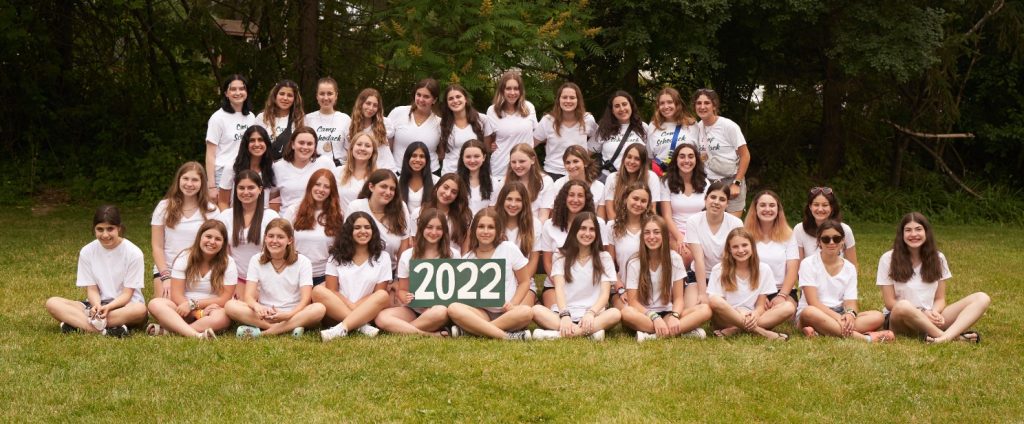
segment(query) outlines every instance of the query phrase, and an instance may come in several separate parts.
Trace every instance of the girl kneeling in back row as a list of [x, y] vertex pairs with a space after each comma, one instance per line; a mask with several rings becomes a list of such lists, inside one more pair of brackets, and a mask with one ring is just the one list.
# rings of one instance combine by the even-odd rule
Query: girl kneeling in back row
[[946, 305], [946, 284], [951, 276], [946, 258], [937, 248], [931, 224], [925, 216], [914, 211], [905, 215], [901, 221], [891, 250], [882, 255], [879, 261], [876, 282], [881, 289], [883, 300], [889, 313], [887, 322], [892, 330], [899, 334], [922, 335], [929, 343], [941, 343], [955, 340], [980, 343], [980, 333], [967, 329], [980, 319], [992, 300], [984, 292], [976, 292], [952, 304]]
[[325, 314], [324, 305], [311, 302], [312, 282], [312, 265], [308, 258], [298, 253], [295, 248], [294, 231], [290, 223], [283, 218], [275, 218], [266, 226], [262, 253], [251, 258], [248, 265], [247, 280], [243, 301], [232, 300], [227, 303], [225, 309], [231, 319], [241, 324], [236, 331], [239, 337], [258, 337], [263, 333], [275, 335], [290, 332], [297, 337], [302, 335], [304, 327], [318, 324]]
[[344, 337], [352, 330], [358, 329], [363, 334], [374, 338], [380, 330], [370, 324], [391, 301], [386, 287], [392, 281], [392, 270], [390, 257], [386, 252], [380, 229], [368, 213], [359, 211], [350, 214], [331, 248], [331, 258], [328, 262], [326, 283], [313, 289], [313, 299], [325, 306], [327, 317], [340, 323], [320, 333], [324, 343], [338, 337]]
[[716, 336], [728, 336], [740, 331], [750, 332], [774, 340], [788, 340], [788, 334], [773, 332], [773, 328], [792, 316], [795, 308], [791, 303], [784, 303], [779, 307], [767, 309], [767, 295], [778, 293], [771, 268], [759, 260], [753, 236], [743, 228], [737, 228], [730, 231], [727, 237], [722, 262], [715, 266], [709, 279], [707, 289], [713, 314], [713, 324], [719, 329], [714, 332]]
[[176, 257], [171, 268], [170, 298], [154, 298], [148, 306], [157, 323], [147, 325], [147, 335], [163, 335], [168, 331], [187, 337], [211, 339], [216, 337], [216, 333], [225, 330], [232, 323], [223, 308], [226, 303], [234, 294], [237, 281], [237, 269], [233, 259], [229, 255], [227, 245], [228, 234], [225, 224], [216, 220], [208, 220], [201, 225], [190, 249], [185, 249]]
[[802, 330], [805, 336], [812, 337], [822, 334], [839, 337], [857, 337], [869, 342], [884, 342], [894, 340], [893, 331], [876, 331], [883, 325], [884, 315], [877, 311], [858, 312], [857, 272], [855, 266], [847, 259], [840, 256], [845, 236], [844, 226], [840, 222], [830, 219], [821, 223], [817, 229], [818, 251], [802, 260], [799, 270], [799, 281], [802, 292], [797, 313], [797, 324]]
[[540, 328], [534, 330], [533, 337], [539, 339], [553, 339], [565, 337], [589, 337], [595, 340], [603, 340], [605, 330], [617, 324], [621, 317], [619, 310], [614, 308], [606, 309], [609, 299], [609, 289], [616, 280], [614, 263], [611, 254], [602, 250], [600, 224], [595, 213], [587, 211], [575, 215], [565, 242], [555, 254], [551, 272], [557, 304], [550, 308], [538, 304], [533, 307], [535, 321]]

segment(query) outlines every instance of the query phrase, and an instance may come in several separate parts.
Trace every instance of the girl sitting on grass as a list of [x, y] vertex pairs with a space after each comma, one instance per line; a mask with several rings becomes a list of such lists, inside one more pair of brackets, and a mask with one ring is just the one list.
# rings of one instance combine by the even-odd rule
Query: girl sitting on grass
[[243, 301], [230, 300], [225, 307], [228, 316], [233, 320], [242, 324], [237, 329], [237, 336], [255, 338], [264, 333], [274, 335], [290, 332], [296, 337], [303, 335], [304, 327], [319, 323], [325, 313], [324, 305], [310, 302], [312, 289], [312, 266], [308, 258], [298, 253], [294, 245], [294, 231], [290, 223], [282, 218], [275, 218], [266, 226], [262, 254], [250, 258]]
[[797, 313], [797, 324], [806, 337], [814, 337], [820, 334], [838, 337], [853, 337], [869, 342], [886, 342], [894, 340], [893, 332], [888, 330], [876, 331], [883, 325], [884, 317], [880, 311], [858, 312], [857, 268], [847, 259], [840, 256], [844, 244], [845, 232], [844, 227], [840, 222], [830, 219], [821, 223], [817, 228], [818, 252], [810, 255], [801, 261], [799, 272], [799, 279], [801, 291]]
[[952, 277], [945, 257], [937, 248], [931, 224], [927, 218], [918, 212], [910, 212], [902, 218], [891, 250], [883, 254], [879, 261], [876, 281], [881, 290], [888, 316], [888, 327], [897, 333], [909, 335], [922, 335], [927, 342], [938, 343], [952, 341], [981, 342], [980, 333], [967, 329], [981, 318], [991, 302], [990, 296], [982, 292], [976, 292], [952, 304], [946, 305], [946, 282]]
[[642, 243], [637, 253], [627, 262], [624, 274], [628, 304], [622, 311], [622, 319], [625, 326], [636, 330], [638, 341], [676, 336], [684, 334], [703, 339], [707, 335], [701, 326], [711, 318], [711, 310], [707, 304], [696, 304], [685, 308], [686, 272], [682, 256], [666, 242], [669, 232], [666, 220], [657, 215], [650, 215], [644, 221], [641, 234]]
[[737, 228], [730, 231], [727, 237], [722, 262], [715, 266], [708, 281], [707, 291], [713, 315], [713, 325], [718, 328], [715, 332], [716, 336], [724, 337], [743, 331], [759, 335], [772, 340], [788, 340], [788, 334], [775, 332], [772, 329], [793, 315], [793, 308], [767, 308], [767, 296], [777, 292], [771, 268], [759, 260], [754, 237], [743, 228]]
[[109, 204], [98, 208], [94, 214], [93, 227], [96, 240], [83, 247], [79, 253], [76, 285], [85, 289], [85, 300], [81, 301], [52, 296], [45, 303], [46, 310], [60, 323], [60, 330], [65, 333], [79, 331], [103, 334], [116, 337], [123, 337], [129, 335], [128, 326], [138, 326], [145, 323], [147, 316], [142, 290], [144, 286], [144, 255], [137, 246], [123, 237], [124, 229], [118, 208]]
[[611, 254], [602, 249], [600, 224], [595, 213], [587, 211], [577, 214], [570, 227], [566, 241], [555, 255], [551, 271], [557, 305], [550, 308], [538, 304], [533, 307], [535, 321], [540, 328], [534, 330], [533, 337], [539, 339], [553, 339], [567, 337], [587, 337], [599, 341], [604, 339], [605, 331], [618, 323], [622, 316], [617, 308], [606, 309], [609, 299], [609, 289], [616, 280], [614, 262]]
[[237, 280], [237, 267], [228, 252], [227, 244], [228, 234], [226, 226], [218, 220], [208, 220], [200, 226], [191, 248], [182, 251], [175, 259], [171, 268], [170, 297], [153, 299], [149, 304], [149, 309], [158, 323], [150, 323], [146, 330], [149, 335], [164, 335], [169, 331], [183, 336], [204, 339], [216, 339], [216, 333], [225, 330], [231, 323], [222, 306], [233, 297]]
[[360, 333], [374, 338], [379, 332], [371, 323], [382, 310], [390, 304], [391, 298], [386, 288], [392, 279], [391, 257], [385, 250], [385, 246], [380, 229], [368, 212], [358, 211], [349, 215], [330, 249], [331, 257], [328, 261], [326, 283], [313, 289], [313, 300], [325, 306], [327, 317], [339, 324], [320, 332], [323, 342], [348, 335], [349, 331], [358, 329]]

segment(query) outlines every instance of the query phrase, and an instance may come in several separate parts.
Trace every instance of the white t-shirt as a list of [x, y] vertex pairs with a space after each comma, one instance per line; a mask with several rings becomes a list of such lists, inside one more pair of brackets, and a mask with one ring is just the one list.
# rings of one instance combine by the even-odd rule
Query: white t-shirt
[[168, 199], [162, 199], [154, 209], [151, 221], [151, 226], [163, 226], [164, 238], [164, 257], [168, 269], [179, 252], [192, 246], [197, 235], [199, 229], [206, 220], [215, 217], [218, 213], [215, 205], [209, 205], [205, 218], [201, 210], [196, 209], [191, 216], [182, 216], [174, 228], [167, 227], [164, 223]]
[[[541, 208], [549, 209], [553, 209], [554, 202], [561, 190], [570, 180], [569, 176], [564, 176], [553, 182], [550, 188], [545, 189], [543, 193], [543, 200], [541, 203]], [[592, 194], [595, 207], [599, 207], [605, 205], [605, 194], [606, 188], [605, 184], [595, 179], [590, 186], [591, 195]]]
[[633, 255], [638, 253], [641, 245], [641, 238], [642, 228], [634, 233], [626, 229], [621, 237], [615, 237], [615, 220], [607, 222], [607, 228], [606, 232], [611, 238], [611, 243], [615, 249], [615, 262], [618, 266], [618, 275], [621, 281], [625, 281], [626, 266], [628, 261]]
[[[651, 298], [645, 306], [649, 311], [662, 312], [672, 310], [673, 306], [671, 294], [667, 299], [662, 298], [661, 293], [661, 271], [664, 267], [660, 265], [657, 269], [653, 269], [649, 270], [650, 278], [652, 285], [651, 294]], [[624, 283], [627, 289], [638, 290], [641, 264], [637, 257], [627, 263]], [[671, 282], [682, 281], [686, 276], [686, 272], [683, 259], [676, 251], [670, 251], [671, 263]]]
[[524, 117], [517, 111], [510, 113], [503, 113], [504, 116], [499, 118], [492, 105], [488, 107], [486, 114], [493, 124], [495, 132], [497, 149], [492, 153], [490, 160], [492, 176], [496, 177], [505, 175], [509, 162], [509, 156], [513, 146], [524, 143], [533, 146], [533, 135], [538, 124], [535, 107], [530, 101], [523, 101], [529, 115]]
[[[531, 200], [531, 210], [534, 216], [539, 216], [539, 211], [544, 200], [546, 198], [548, 189], [553, 186], [553, 180], [546, 174], [542, 172], [542, 184], [537, 196], [536, 200]], [[498, 194], [503, 189], [505, 181], [505, 177], [500, 177], [494, 180], [494, 195], [492, 195], [490, 205], [497, 207]], [[527, 186], [526, 180], [521, 182], [526, 186]]]
[[305, 167], [301, 168], [296, 167], [291, 163], [282, 159], [274, 162], [273, 168], [278, 189], [281, 200], [281, 209], [283, 210], [300, 203], [307, 187], [309, 180], [313, 173], [320, 169], [325, 169], [333, 171], [335, 168], [333, 160], [330, 156], [321, 156], [314, 161], [307, 163]]
[[768, 295], [778, 292], [773, 280], [771, 270], [765, 263], [759, 263], [759, 272], [758, 287], [753, 289], [749, 280], [743, 279], [738, 276], [736, 278], [736, 290], [729, 292], [725, 291], [722, 284], [722, 270], [721, 264], [717, 264], [713, 269], [707, 284], [707, 294], [723, 297], [728, 304], [734, 307], [742, 307], [751, 310], [755, 309], [757, 300], [759, 295]]
[[[467, 141], [479, 138], [473, 130], [473, 125], [468, 125], [464, 128], [460, 128], [456, 125], [453, 125], [450, 136], [451, 144], [446, 147], [446, 152], [442, 162], [442, 175], [449, 173], [455, 173], [459, 162], [462, 147]], [[483, 114], [479, 114], [479, 124], [481, 125], [483, 137], [487, 137], [495, 133], [494, 126], [490, 118]], [[478, 140], [485, 144], [486, 140]]]
[[[853, 264], [847, 260], [843, 259], [843, 267], [837, 275], [833, 276], [828, 273], [819, 253], [804, 258], [801, 262], [799, 270], [799, 283], [801, 287], [816, 287], [819, 301], [828, 308], [836, 308], [841, 306], [844, 300], [858, 300], [857, 271]], [[806, 295], [801, 295], [799, 300], [798, 311], [802, 311], [807, 305]]]
[[339, 196], [339, 204], [343, 212], [347, 214], [349, 205], [353, 201], [357, 200], [360, 193], [366, 182], [366, 178], [356, 178], [353, 174], [347, 182], [342, 182], [341, 177], [343, 175], [348, 164], [335, 168], [335, 177], [337, 181]]
[[[286, 130], [289, 116], [275, 117], [272, 126], [268, 126], [264, 119], [265, 117], [265, 112], [261, 112], [256, 117], [256, 124], [266, 129], [272, 139], [268, 141], [268, 145]], [[297, 129], [293, 123], [292, 133], [294, 133]]]
[[[533, 218], [533, 237], [532, 252], [541, 252], [541, 239], [543, 224], [535, 215]], [[518, 238], [521, 230], [517, 227], [505, 228], [506, 240], [518, 245]]]
[[303, 254], [298, 254], [296, 262], [287, 266], [279, 273], [275, 270], [271, 260], [264, 264], [259, 263], [260, 256], [253, 256], [249, 261], [247, 277], [247, 283], [257, 282], [259, 297], [258, 302], [265, 307], [273, 307], [281, 311], [288, 312], [297, 307], [301, 299], [301, 286], [312, 286], [312, 274], [310, 261]]
[[582, 128], [579, 123], [570, 126], [561, 125], [557, 135], [554, 128], [554, 118], [550, 115], [546, 115], [539, 121], [533, 136], [537, 140], [545, 143], [545, 158], [543, 166], [545, 172], [562, 175], [566, 174], [563, 158], [564, 154], [568, 147], [575, 145], [587, 148], [587, 140], [594, 135], [597, 127], [596, 121], [590, 113], [585, 113]]
[[492, 181], [492, 189], [489, 198], [485, 199], [482, 197], [481, 186], [473, 186], [470, 184], [466, 184], [469, 188], [468, 205], [473, 215], [475, 216], [477, 212], [489, 206], [496, 201], [499, 187]]
[[239, 237], [239, 244], [236, 246], [232, 244], [234, 228], [233, 227], [233, 208], [229, 208], [224, 210], [215, 218], [225, 224], [228, 236], [225, 242], [229, 247], [231, 255], [238, 267], [238, 277], [243, 279], [247, 278], [247, 274], [249, 261], [253, 256], [257, 256], [261, 252], [263, 239], [265, 236], [265, 230], [270, 221], [279, 217], [278, 212], [265, 208], [260, 226], [260, 243], [256, 244], [252, 244], [247, 241], [247, 237], [249, 228], [244, 228]]
[[[329, 255], [328, 250], [334, 241], [334, 237], [327, 236], [324, 228], [318, 221], [314, 220], [314, 224], [312, 229], [304, 230], [295, 230], [295, 246], [297, 251], [305, 256], [311, 261], [312, 269], [312, 276], [317, 277], [325, 275], [325, 269]], [[300, 205], [296, 204], [284, 211], [281, 216], [289, 221], [294, 225], [299, 206]], [[322, 214], [318, 211], [316, 217]]]
[[[418, 216], [418, 212], [422, 204], [424, 193], [423, 187], [419, 190], [413, 190], [410, 186], [407, 197], [403, 192], [403, 199], [408, 207], [412, 215]], [[432, 183], [435, 185], [439, 179], [439, 177], [431, 173]]]
[[[656, 202], [665, 200], [661, 190], [662, 185], [657, 175], [653, 172], [647, 170], [646, 175], [646, 179], [647, 185], [651, 193], [650, 204], [656, 204]], [[613, 172], [606, 178], [605, 185], [605, 193], [604, 195], [605, 203], [610, 200], [618, 201], [619, 200], [614, 198], [617, 185], [618, 172]]]
[[[212, 269], [191, 285], [186, 282], [185, 289], [185, 294], [186, 298], [197, 301], [212, 298], [218, 297], [221, 293], [214, 293], [212, 287], [211, 281], [212, 277]], [[181, 255], [174, 262], [171, 271], [171, 278], [185, 281], [188, 262], [188, 255]], [[229, 256], [227, 267], [224, 273], [223, 286], [236, 286], [238, 277], [237, 266], [233, 258]]]
[[767, 241], [758, 241], [756, 244], [759, 260], [771, 269], [773, 276], [773, 281], [777, 288], [781, 288], [786, 274], [786, 262], [790, 260], [800, 260], [795, 238], [791, 236], [789, 239], [783, 242]]
[[700, 212], [690, 217], [686, 222], [685, 243], [700, 244], [703, 250], [704, 264], [707, 275], [711, 274], [712, 268], [720, 262], [725, 248], [725, 243], [729, 233], [733, 229], [743, 227], [743, 222], [738, 218], [725, 212], [723, 221], [720, 225], [717, 233], [712, 233], [708, 225], [706, 212]]
[[402, 241], [415, 235], [416, 225], [409, 213], [407, 207], [403, 204], [402, 212], [406, 221], [406, 229], [404, 233], [398, 234], [389, 232], [384, 224], [376, 218], [370, 210], [368, 203], [368, 199], [358, 199], [351, 202], [345, 212], [345, 218], [357, 211], [365, 212], [373, 218], [374, 222], [381, 234], [381, 238], [385, 243], [385, 250], [390, 258], [387, 263], [397, 265], [398, 259], [397, 257]]
[[[414, 212], [416, 213], [410, 213], [412, 225], [416, 230], [410, 230], [410, 234], [414, 236], [418, 233], [418, 227], [420, 214], [423, 209], [422, 207]], [[450, 249], [453, 253], [453, 257], [461, 257], [461, 245], [450, 236]], [[449, 228], [449, 235], [451, 235], [456, 225], [458, 225], [454, 219], [453, 220], [449, 214], [448, 224]], [[465, 234], [469, 234], [468, 226], [471, 224], [466, 222], [467, 229]]]
[[256, 117], [251, 113], [244, 115], [240, 112], [228, 113], [219, 108], [209, 119], [205, 141], [217, 145], [216, 149], [215, 166], [228, 168], [232, 166], [239, 151], [239, 147], [243, 133], [251, 126], [256, 124]]
[[317, 137], [317, 154], [344, 162], [346, 154], [343, 143], [347, 136], [348, 129], [351, 123], [350, 116], [342, 112], [336, 111], [331, 115], [324, 114], [319, 111], [315, 111], [305, 115], [305, 125], [315, 130]]
[[[663, 163], [668, 163], [671, 158], [672, 150], [672, 142], [676, 129], [678, 125], [674, 122], [665, 122], [660, 130], [652, 124], [648, 124], [652, 131], [648, 133], [647, 144], [648, 155], [652, 159], [656, 158]], [[688, 143], [698, 145], [697, 141], [698, 133], [696, 125], [687, 125], [680, 129], [676, 141], [676, 148], [680, 145]]]
[[98, 240], [94, 240], [80, 250], [78, 261], [76, 287], [96, 286], [100, 294], [101, 301], [112, 301], [126, 288], [135, 289], [130, 302], [144, 302], [142, 291], [144, 287], [144, 255], [138, 247], [127, 239], [123, 239], [114, 249], [105, 249]]
[[[584, 263], [577, 261], [571, 265], [572, 282], [565, 281], [564, 288], [566, 307], [574, 321], [581, 319], [588, 309], [592, 308], [598, 300], [602, 290], [601, 282], [615, 283], [616, 279], [614, 275], [614, 264], [610, 254], [601, 250], [600, 255], [603, 271], [599, 281], [596, 285], [593, 280], [594, 272], [593, 257], [588, 258]], [[552, 263], [552, 269], [549, 273], [553, 276], [564, 276], [565, 258], [559, 253], [555, 253]], [[553, 309], [557, 309], [557, 305], [553, 305]]]
[[671, 209], [673, 222], [678, 230], [685, 233], [686, 222], [689, 217], [702, 211], [705, 206], [704, 197], [704, 193], [700, 193], [694, 192], [687, 196], [681, 192], [677, 193], [672, 193], [668, 185], [667, 180], [661, 180], [661, 202], [668, 202]]
[[[565, 243], [568, 236], [568, 230], [571, 225], [571, 219], [566, 231], [563, 231], [553, 224], [553, 220], [549, 219], [543, 223], [541, 231], [541, 246], [539, 250], [542, 252], [548, 252], [557, 253]], [[598, 224], [601, 234], [602, 245], [607, 246], [612, 243], [612, 239], [608, 229], [608, 224], [602, 219], [598, 217]], [[549, 275], [545, 280], [544, 287], [553, 287], [553, 283]]]
[[[797, 244], [797, 248], [803, 248], [803, 253], [805, 258], [821, 252], [818, 246], [818, 241], [815, 235], [809, 235], [804, 231], [802, 223], [797, 223], [793, 229], [793, 236]], [[853, 230], [845, 223], [841, 223], [845, 236], [843, 241], [844, 247], [840, 249], [840, 255], [843, 256], [846, 249], [851, 248], [855, 246], [855, 240]]]
[[[739, 159], [737, 151], [740, 147], [747, 144], [739, 126], [733, 121], [727, 118], [719, 116], [714, 124], [710, 126], [706, 126], [703, 121], [696, 124], [698, 133], [697, 144], [700, 155], [719, 156], [724, 159], [738, 163]], [[733, 175], [718, 175], [705, 165], [706, 174], [709, 180], [714, 180], [729, 177]]]
[[[516, 279], [515, 271], [519, 270], [526, 266], [530, 261], [523, 255], [515, 244], [507, 241], [502, 241], [495, 249], [490, 258], [493, 259], [505, 259], [505, 302], [510, 303], [514, 300], [514, 296], [518, 286], [518, 282]], [[478, 259], [474, 251], [470, 251], [463, 256], [464, 259]], [[493, 307], [489, 308], [483, 308], [490, 312], [497, 313], [503, 312], [503, 307]]]
[[[876, 278], [876, 286], [894, 286], [895, 295], [897, 300], [907, 300], [915, 307], [929, 310], [933, 309], [935, 296], [939, 281], [927, 283], [922, 280], [920, 264], [914, 267], [912, 276], [905, 282], [895, 282], [888, 276], [891, 264], [892, 249], [880, 256]], [[941, 268], [941, 282], [952, 278], [944, 253], [938, 252]]]
[[377, 260], [367, 260], [362, 264], [358, 265], [354, 263], [340, 264], [332, 257], [328, 262], [326, 274], [339, 278], [339, 293], [352, 302], [356, 302], [373, 293], [375, 285], [382, 283], [390, 283], [392, 278], [392, 263], [388, 255], [382, 254]]
[[391, 145], [393, 157], [399, 165], [404, 159], [405, 152], [409, 145], [417, 141], [424, 142], [431, 154], [431, 172], [440, 169], [440, 161], [436, 154], [440, 138], [440, 117], [432, 113], [429, 118], [420, 125], [416, 124], [415, 119], [411, 114], [410, 105], [394, 107], [387, 117], [394, 128], [394, 139]]
[[[379, 144], [387, 141], [387, 145], [381, 144], [377, 150], [378, 154], [376, 164], [378, 169], [387, 169], [397, 173], [401, 170], [401, 164], [398, 163], [402, 158], [395, 159], [390, 146], [394, 138], [395, 128], [386, 117], [383, 122], [385, 127], [385, 136], [387, 140], [378, 140]], [[347, 158], [347, 153], [352, 137], [346, 132], [343, 142], [342, 159], [343, 163]], [[362, 129], [361, 133], [373, 135], [372, 128], [368, 126]]]
[[[620, 124], [618, 132], [606, 139], [601, 139], [596, 131], [588, 141], [588, 145], [591, 152], [596, 153], [601, 153], [602, 160], [606, 162], [612, 160], [614, 153], [618, 148], [619, 144], [623, 142], [623, 136], [629, 125], [630, 124]], [[635, 143], [644, 144], [646, 147], [646, 138], [637, 134], [637, 128], [630, 132], [624, 141], [626, 145]], [[615, 157], [613, 163], [616, 169], [620, 168], [622, 159], [625, 157], [625, 150], [626, 146], [623, 146], [617, 157]], [[650, 134], [651, 130], [648, 124], [642, 123], [644, 134]], [[607, 175], [610, 171], [604, 170], [600, 171]]]
[[[402, 252], [398, 262], [396, 274], [396, 279], [409, 278], [410, 274], [410, 265], [413, 253], [413, 249], [411, 248]], [[459, 258], [460, 256], [457, 252], [452, 250], [450, 253], [450, 258]]]

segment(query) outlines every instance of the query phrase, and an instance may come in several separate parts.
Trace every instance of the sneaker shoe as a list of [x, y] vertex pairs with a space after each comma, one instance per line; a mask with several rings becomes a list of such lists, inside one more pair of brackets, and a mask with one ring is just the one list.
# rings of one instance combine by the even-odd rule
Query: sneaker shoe
[[323, 342], [328, 342], [336, 338], [341, 337], [346, 337], [348, 332], [343, 324], [339, 324], [325, 330], [320, 331], [321, 338]]
[[689, 332], [685, 333], [681, 335], [682, 337], [698, 339], [706, 339], [707, 335], [706, 331], [702, 328], [699, 327]]
[[105, 335], [117, 338], [122, 338], [126, 337], [130, 335], [130, 331], [126, 325], [122, 325], [108, 328], [106, 328], [103, 332]]
[[648, 333], [640, 331], [637, 331], [637, 340], [638, 342], [642, 342], [650, 340], [653, 340], [657, 338], [657, 335], [654, 333]]
[[242, 325], [237, 328], [236, 335], [239, 338], [258, 338], [261, 334], [261, 330], [257, 327], [245, 325]]
[[364, 324], [363, 326], [359, 327], [357, 331], [362, 334], [368, 337], [372, 338], [376, 336], [380, 333], [380, 330], [376, 327], [372, 325], [368, 324]]
[[90, 318], [90, 324], [92, 324], [95, 329], [102, 332], [106, 327], [106, 319], [104, 318]]
[[304, 327], [299, 326], [293, 329], [291, 333], [292, 337], [297, 339], [302, 337], [304, 333]]
[[197, 338], [201, 340], [213, 340], [217, 338], [217, 336], [214, 330], [210, 328], [207, 328], [207, 329], [197, 335]]
[[562, 334], [557, 330], [548, 330], [537, 328], [532, 332], [532, 338], [538, 340], [549, 340], [560, 339]]
[[62, 334], [74, 333], [79, 332], [79, 329], [64, 322], [60, 322], [60, 330]]
[[592, 340], [597, 341], [603, 341], [605, 337], [605, 331], [603, 330], [599, 330], [593, 333], [588, 337]]
[[523, 341], [527, 341], [532, 339], [532, 335], [530, 331], [526, 330], [516, 331], [506, 332], [506, 338], [509, 340]]
[[464, 335], [464, 330], [463, 330], [457, 325], [452, 325], [449, 331], [450, 337], [452, 338], [456, 338], [460, 337]]

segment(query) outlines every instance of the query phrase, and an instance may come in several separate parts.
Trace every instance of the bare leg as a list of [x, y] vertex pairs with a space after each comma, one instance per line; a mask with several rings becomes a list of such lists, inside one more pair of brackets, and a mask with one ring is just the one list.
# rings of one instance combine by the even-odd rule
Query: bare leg
[[391, 297], [387, 291], [379, 290], [374, 292], [362, 300], [352, 312], [346, 317], [342, 323], [347, 330], [352, 329], [356, 329], [372, 321], [385, 308], [390, 304]]
[[176, 306], [170, 299], [164, 298], [155, 298], [149, 302], [149, 310], [159, 324], [164, 328], [176, 334], [187, 337], [197, 337], [202, 331], [198, 331], [191, 326], [180, 316], [176, 310]]
[[449, 315], [452, 321], [470, 333], [482, 336], [498, 339], [503, 339], [507, 337], [506, 330], [515, 329], [526, 327], [532, 319], [532, 310], [528, 307], [521, 305], [517, 306], [490, 322], [487, 314], [484, 310], [457, 303], [449, 305]]
[[432, 336], [440, 336], [437, 330], [441, 329], [448, 320], [447, 307], [440, 305], [436, 305], [424, 311], [418, 318], [412, 309], [405, 306], [394, 307], [383, 310], [377, 317], [376, 322], [382, 330], [395, 334], [408, 334]]
[[767, 329], [772, 329], [793, 316], [797, 307], [793, 302], [786, 301], [765, 311], [758, 319], [758, 326]]
[[[815, 329], [817, 333], [837, 337], [844, 337], [842, 334], [842, 328], [840, 322], [816, 307], [810, 306], [804, 309], [801, 313], [799, 327], [810, 326]], [[867, 332], [879, 327], [884, 319], [878, 311], [868, 311], [861, 315], [867, 315], [866, 319], [862, 321], [860, 316], [854, 324], [854, 331], [847, 337], [855, 337], [866, 341], [866, 336], [861, 331]], [[873, 312], [879, 316], [874, 317], [870, 312]]]
[[943, 334], [942, 330], [936, 326], [932, 322], [924, 313], [916, 308], [909, 301], [901, 300], [894, 305], [890, 315], [890, 328], [896, 332], [902, 334], [916, 336], [920, 334], [924, 334], [931, 337], [938, 337]]
[[319, 303], [311, 303], [305, 307], [289, 319], [287, 321], [275, 323], [271, 325], [266, 329], [265, 333], [269, 335], [283, 334], [289, 332], [298, 327], [310, 327], [320, 322], [323, 318], [326, 312], [325, 307]]
[[535, 305], [533, 308], [533, 318], [535, 323], [541, 328], [549, 330], [560, 330], [560, 317], [553, 311], [549, 308], [545, 307], [542, 305]]
[[542, 302], [545, 307], [550, 308], [557, 303], [555, 292], [554, 288], [544, 288], [544, 289], [541, 295], [542, 299]]
[[219, 333], [224, 331], [230, 326], [231, 322], [224, 309], [221, 308], [213, 310], [209, 315], [206, 315], [190, 324], [193, 329], [198, 332], [201, 333], [207, 329], [211, 329], [215, 332]]
[[313, 288], [312, 295], [313, 302], [323, 304], [326, 310], [326, 316], [338, 322], [342, 322], [354, 311], [339, 297], [337, 293], [332, 291], [323, 285], [320, 285]]
[[939, 343], [957, 339], [959, 335], [966, 331], [979, 320], [987, 309], [991, 302], [991, 298], [985, 293], [981, 292], [977, 292], [966, 297], [948, 306], [944, 309], [942, 314], [947, 324], [947, 327], [941, 336], [932, 341]]
[[621, 320], [625, 326], [634, 330], [649, 333], [654, 333], [655, 331], [653, 323], [643, 312], [636, 309], [631, 306], [628, 306], [621, 311]]
[[45, 306], [49, 314], [59, 321], [72, 326], [82, 331], [93, 333], [98, 333], [101, 331], [94, 328], [90, 322], [83, 304], [81, 302], [58, 297], [51, 297], [45, 302]]
[[613, 309], [607, 309], [603, 311], [595, 317], [593, 325], [595, 331], [608, 329], [613, 327], [618, 324], [621, 320], [622, 315], [619, 309], [611, 308]]
[[147, 310], [145, 304], [138, 302], [131, 302], [119, 308], [109, 311], [107, 318], [107, 326], [111, 327], [123, 325], [131, 326], [135, 326], [143, 324], [147, 317]]
[[684, 309], [680, 318], [680, 333], [683, 334], [694, 330], [710, 320], [712, 316], [712, 310], [708, 304], [700, 304], [689, 308]]
[[537, 302], [537, 296], [534, 291], [530, 290], [526, 294], [523, 299], [520, 303], [520, 305], [530, 306], [534, 306]]
[[684, 290], [684, 308], [687, 309], [691, 308], [699, 303], [699, 293], [698, 288], [696, 284], [691, 284], [686, 286]]
[[265, 330], [267, 330], [272, 325], [258, 316], [256, 314], [248, 305], [240, 301], [232, 299], [228, 301], [225, 307], [225, 312], [232, 320], [241, 324], [252, 326]]

